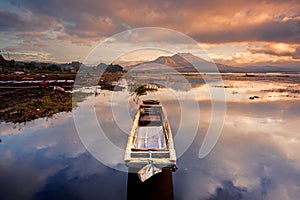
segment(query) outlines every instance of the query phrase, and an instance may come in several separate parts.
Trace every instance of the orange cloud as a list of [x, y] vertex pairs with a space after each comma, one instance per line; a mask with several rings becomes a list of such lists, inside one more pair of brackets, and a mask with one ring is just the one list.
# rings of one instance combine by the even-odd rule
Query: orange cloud
[[[4, 5], [12, 7], [0, 9], [0, 40], [6, 42], [4, 48], [9, 46], [21, 50], [39, 50], [37, 47], [54, 55], [65, 55], [75, 51], [70, 48], [90, 47], [100, 40], [130, 28], [135, 28], [149, 26], [168, 28], [185, 33], [200, 43], [204, 43], [208, 49], [212, 49], [216, 46], [232, 43], [243, 44], [245, 51], [232, 52], [228, 55], [219, 54], [214, 57], [228, 63], [256, 62], [254, 60], [277, 61], [285, 60], [294, 61], [299, 58], [300, 33], [300, 4], [296, 1], [266, 0], [262, 1], [258, 0], [248, 1], [233, 0], [229, 2], [220, 0], [200, 1], [160, 1], [156, 0], [150, 1], [143, 0], [139, 1], [132, 0], [126, 1], [90, 0], [86, 1], [78, 0], [72, 0], [72, 4], [67, 0], [54, 1], [22, 0], [22, 7], [17, 7], [9, 2]], [[181, 41], [177, 41], [169, 36], [150, 33], [144, 34], [144, 40], [164, 41], [175, 46], [180, 45]], [[61, 44], [68, 44], [69, 51], [65, 52], [58, 48]], [[3, 39], [7, 34], [16, 36], [12, 39]], [[257, 42], [261, 45], [251, 45]]]
[[300, 59], [300, 45], [294, 45], [283, 43], [268, 43], [260, 47], [248, 47], [248, 51], [252, 53], [253, 54], [261, 54], [272, 55], [280, 57], [286, 56], [284, 57], [290, 57], [293, 59]]

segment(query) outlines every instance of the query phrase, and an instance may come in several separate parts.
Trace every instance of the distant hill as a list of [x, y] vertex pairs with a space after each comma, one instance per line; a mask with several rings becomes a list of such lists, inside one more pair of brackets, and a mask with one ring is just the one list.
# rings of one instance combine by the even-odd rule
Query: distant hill
[[247, 72], [245, 73], [254, 72], [260, 73], [267, 72], [300, 72], [300, 64], [299, 66], [289, 67], [288, 66], [284, 67], [280, 67], [276, 66], [267, 65], [265, 66], [249, 66], [239, 67], [239, 70], [242, 72]]
[[5, 60], [5, 59], [0, 53], [0, 64], [1, 70], [8, 68], [9, 70], [9, 68], [13, 68], [15, 65], [15, 61], [13, 60], [7, 61], [9, 60]]
[[126, 70], [141, 71], [162, 72], [166, 72], [170, 71], [175, 70], [179, 72], [197, 72], [196, 68], [201, 72], [217, 72], [215, 67], [216, 65], [220, 72], [243, 72], [247, 73], [252, 72], [284, 72], [288, 71], [292, 72], [296, 71], [300, 71], [300, 69], [296, 68], [281, 67], [269, 66], [256, 66], [234, 67], [230, 66], [219, 63], [214, 63], [198, 57], [190, 53], [179, 53], [172, 56], [161, 56], [152, 61], [144, 62], [138, 64], [132, 65], [125, 67]]
[[0, 53], [0, 64], [1, 64], [6, 61]]
[[218, 63], [213, 63], [198, 57], [190, 53], [179, 53], [172, 56], [162, 56], [152, 61], [145, 62], [125, 67], [126, 70], [130, 70], [134, 68], [135, 68], [139, 71], [149, 71], [147, 70], [156, 71], [170, 71], [173, 69], [179, 72], [196, 72], [198, 71], [194, 68], [196, 67], [202, 72], [216, 72], [216, 70], [215, 66], [217, 66], [220, 71], [223, 72], [231, 71], [235, 71], [238, 69], [235, 67], [233, 67]]

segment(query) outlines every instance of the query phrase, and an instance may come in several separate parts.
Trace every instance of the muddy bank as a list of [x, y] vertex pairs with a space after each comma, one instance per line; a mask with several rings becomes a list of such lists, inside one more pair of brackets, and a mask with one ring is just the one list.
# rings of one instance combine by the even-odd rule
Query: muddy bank
[[74, 80], [76, 76], [76, 74], [0, 74], [0, 81], [9, 81], [14, 80], [18, 81], [31, 80]]
[[[36, 119], [42, 117], [50, 117], [55, 114], [61, 112], [67, 112], [72, 110], [72, 95], [71, 91], [74, 85], [75, 74], [40, 74], [32, 75], [24, 74], [18, 75], [12, 74], [14, 75], [0, 75], [0, 121], [16, 123], [20, 123]], [[105, 73], [99, 79], [99, 85], [101, 83], [110, 86], [113, 81], [118, 81], [121, 75], [117, 74]], [[85, 99], [90, 94], [84, 93], [77, 93], [75, 101], [79, 102]], [[53, 91], [58, 86], [64, 88], [65, 92]]]
[[54, 114], [65, 111], [72, 111], [72, 94], [68, 92], [55, 92], [51, 89], [29, 88], [31, 89], [19, 89], [7, 91], [7, 93], [2, 93], [0, 96], [0, 120], [7, 122], [19, 123], [28, 121], [36, 119], [40, 117], [50, 117]]
[[20, 89], [9, 90], [5, 92], [2, 91], [0, 97], [0, 121], [16, 123], [20, 123], [30, 121], [42, 117], [50, 117], [57, 113], [62, 112], [67, 112], [72, 110], [72, 106], [76, 106], [76, 103], [84, 100], [90, 94], [84, 93], [76, 94], [75, 104], [72, 105], [72, 92], [59, 92], [55, 91], [51, 88], [22, 88]]

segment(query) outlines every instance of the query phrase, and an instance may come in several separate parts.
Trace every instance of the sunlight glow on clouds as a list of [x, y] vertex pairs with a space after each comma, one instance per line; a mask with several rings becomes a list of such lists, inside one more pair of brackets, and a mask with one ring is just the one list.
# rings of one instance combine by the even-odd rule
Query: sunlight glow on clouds
[[[281, 62], [298, 63], [300, 48], [299, 22], [300, 4], [296, 1], [257, 1], [246, 2], [234, 0], [230, 5], [222, 0], [210, 1], [187, 1], [183, 2], [177, 1], [141, 1], [137, 2], [130, 0], [126, 2], [120, 1], [102, 1], [90, 0], [86, 1], [76, 0], [69, 1], [61, 0], [40, 1], [36, 0], [16, 0], [12, 1], [0, 0], [0, 50], [5, 51], [9, 49], [18, 52], [36, 53], [36, 57], [20, 56], [13, 57], [14, 59], [65, 62], [76, 60], [82, 61], [93, 47], [102, 40], [122, 31], [133, 28], [152, 26], [173, 29], [184, 33], [191, 37], [207, 48], [212, 59], [232, 65], [243, 65], [259, 63], [274, 63]], [[178, 45], [178, 41], [172, 41], [174, 48]], [[149, 35], [144, 37], [154, 37], [150, 33]], [[148, 59], [143, 55], [143, 59]]]

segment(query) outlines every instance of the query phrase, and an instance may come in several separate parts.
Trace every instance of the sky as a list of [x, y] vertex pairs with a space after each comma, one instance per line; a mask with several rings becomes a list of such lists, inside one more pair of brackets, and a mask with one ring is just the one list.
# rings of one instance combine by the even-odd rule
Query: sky
[[[117, 1], [95, 0], [49, 0], [45, 1], [35, 0], [0, 0], [0, 49], [4, 57], [12, 59], [30, 61], [59, 62], [83, 61], [89, 53], [102, 41], [118, 33], [135, 28], [150, 27], [158, 27], [170, 29], [183, 33], [195, 40], [203, 48], [207, 51], [211, 59], [217, 62], [234, 66], [260, 65], [291, 66], [296, 66], [300, 64], [300, 3], [296, 0], [257, 0], [247, 1], [229, 0], [173, 1], [163, 1], [155, 0], [151, 1], [141, 0]], [[139, 59], [143, 60], [152, 59], [153, 55], [144, 55]], [[175, 41], [171, 41], [173, 46], [180, 45]]]

